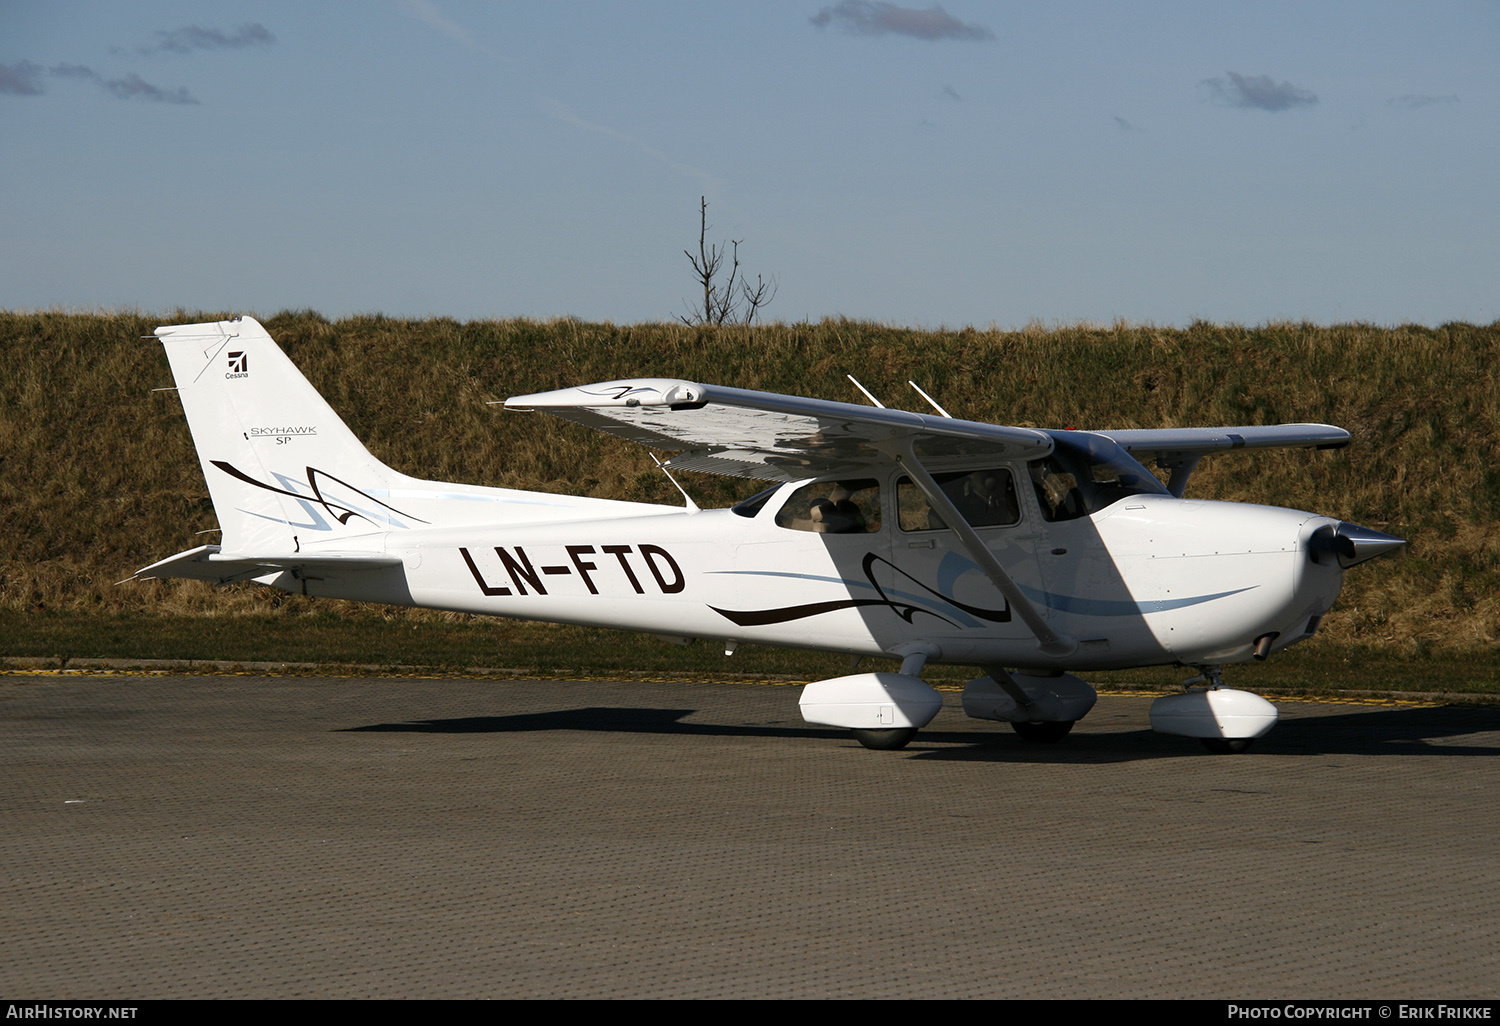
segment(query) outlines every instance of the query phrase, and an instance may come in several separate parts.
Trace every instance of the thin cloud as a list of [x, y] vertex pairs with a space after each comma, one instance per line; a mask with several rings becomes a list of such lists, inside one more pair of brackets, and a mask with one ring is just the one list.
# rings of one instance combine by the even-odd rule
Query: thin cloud
[[43, 68], [29, 61], [24, 60], [14, 64], [0, 64], [0, 94], [21, 95], [41, 95], [44, 91], [41, 80]]
[[1460, 101], [1456, 94], [1438, 95], [1416, 94], [1407, 94], [1402, 96], [1392, 98], [1387, 100], [1388, 106], [1404, 109], [1417, 109], [1430, 106], [1445, 105], [1457, 105]]
[[448, 18], [429, 0], [403, 0], [401, 7], [411, 16], [425, 23], [443, 33], [467, 48], [492, 57], [501, 57], [497, 53], [478, 41], [466, 28]]
[[704, 192], [715, 192], [722, 184], [721, 180], [692, 165], [677, 161], [663, 152], [620, 130], [586, 121], [565, 104], [550, 96], [537, 93], [536, 98], [544, 111], [555, 119], [584, 130], [602, 135], [637, 149], [653, 160], [681, 175], [698, 179]]
[[247, 23], [228, 33], [218, 29], [191, 25], [171, 31], [160, 30], [155, 33], [159, 41], [153, 45], [138, 47], [139, 52], [146, 54], [165, 52], [184, 54], [197, 50], [241, 49], [254, 46], [268, 46], [276, 43], [276, 37], [260, 23]]
[[1223, 106], [1279, 112], [1302, 106], [1313, 106], [1319, 101], [1316, 94], [1287, 82], [1276, 83], [1269, 75], [1248, 76], [1229, 71], [1226, 78], [1207, 79], [1202, 84], [1212, 101]]
[[92, 81], [116, 97], [122, 99], [137, 99], [142, 101], [183, 105], [198, 105], [199, 101], [183, 87], [164, 89], [142, 79], [135, 73], [130, 73], [122, 78], [106, 79], [88, 66], [64, 63], [49, 68], [49, 73], [54, 77]]
[[130, 73], [122, 79], [114, 79], [103, 82], [104, 87], [115, 96], [124, 99], [138, 99], [151, 102], [188, 105], [196, 105], [200, 102], [188, 93], [185, 87], [179, 87], [174, 90], [164, 90], [143, 80], [136, 73]]
[[893, 34], [931, 41], [949, 39], [973, 41], [993, 40], [994, 33], [982, 25], [965, 23], [953, 17], [938, 5], [926, 9], [906, 8], [880, 0], [842, 0], [837, 5], [823, 8], [809, 20], [820, 29], [836, 22], [846, 33], [858, 35], [878, 35]]
[[48, 72], [55, 77], [85, 79], [97, 81], [102, 81], [99, 75], [89, 67], [81, 65], [62, 63], [51, 67]]

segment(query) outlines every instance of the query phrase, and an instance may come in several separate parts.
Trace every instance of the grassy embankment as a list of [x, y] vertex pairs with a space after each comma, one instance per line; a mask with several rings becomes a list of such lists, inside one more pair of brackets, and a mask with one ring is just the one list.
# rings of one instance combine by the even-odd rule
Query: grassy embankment
[[[1390, 685], [1416, 690], [1500, 689], [1500, 325], [1380, 328], [1366, 326], [1033, 327], [1020, 331], [922, 331], [843, 321], [702, 331], [679, 326], [352, 318], [332, 324], [311, 313], [281, 313], [264, 322], [317, 387], [382, 460], [423, 477], [673, 503], [680, 499], [639, 448], [575, 426], [499, 411], [484, 400], [588, 381], [639, 375], [678, 376], [830, 398], [857, 399], [842, 374], [852, 372], [887, 402], [919, 408], [904, 381], [916, 379], [959, 417], [1023, 425], [1134, 427], [1320, 421], [1348, 427], [1356, 442], [1340, 452], [1290, 451], [1212, 456], [1196, 472], [1188, 495], [1307, 508], [1408, 537], [1409, 550], [1350, 572], [1343, 597], [1316, 640], [1235, 675], [1247, 685]], [[709, 644], [680, 649], [632, 636], [304, 599], [249, 586], [219, 590], [191, 581], [114, 584], [155, 559], [199, 543], [216, 524], [178, 401], [162, 354], [148, 336], [155, 325], [217, 316], [179, 311], [161, 315], [0, 314], [0, 656], [219, 658], [391, 664], [780, 673], [809, 677], [843, 670], [842, 658], [747, 648], [727, 661]], [[756, 484], [695, 475], [686, 483], [703, 506], [728, 504]], [[1182, 674], [1171, 668], [1120, 675], [1120, 679], [1168, 683]]]

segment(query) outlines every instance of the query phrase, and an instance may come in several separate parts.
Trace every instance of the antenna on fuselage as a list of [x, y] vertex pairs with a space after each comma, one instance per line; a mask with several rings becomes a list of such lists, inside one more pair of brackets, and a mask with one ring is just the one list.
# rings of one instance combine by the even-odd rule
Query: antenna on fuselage
[[684, 498], [689, 512], [697, 512], [701, 509], [694, 501], [655, 453], [651, 451], [650, 456], [656, 464], [670, 480]]
[[924, 390], [913, 381], [909, 380], [908, 384], [918, 392], [921, 397], [925, 400], [943, 417], [949, 419], [954, 419], [950, 413], [940, 405]]
[[856, 386], [874, 406], [885, 410], [886, 407], [856, 379], [850, 374], [846, 374], [846, 378]]

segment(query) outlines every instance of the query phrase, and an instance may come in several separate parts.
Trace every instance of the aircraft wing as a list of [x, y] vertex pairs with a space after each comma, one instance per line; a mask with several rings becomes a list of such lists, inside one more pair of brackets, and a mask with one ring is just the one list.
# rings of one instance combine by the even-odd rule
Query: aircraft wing
[[256, 578], [291, 570], [301, 577], [316, 579], [352, 572], [401, 565], [402, 557], [373, 553], [293, 553], [281, 555], [246, 557], [224, 556], [219, 545], [205, 545], [182, 552], [137, 571], [133, 578], [142, 580], [174, 577], [204, 580], [219, 584]]
[[1157, 465], [1171, 471], [1168, 489], [1172, 495], [1182, 497], [1193, 469], [1204, 456], [1215, 452], [1251, 448], [1292, 447], [1341, 448], [1349, 444], [1350, 434], [1343, 429], [1329, 425], [1300, 423], [1296, 424], [1207, 428], [1138, 429], [1110, 430], [1092, 432], [1108, 437], [1143, 462], [1153, 454]]
[[999, 458], [1024, 460], [1046, 455], [1054, 444], [1045, 432], [1025, 428], [1001, 426], [869, 406], [827, 401], [670, 379], [653, 378], [611, 381], [506, 399], [506, 409], [544, 411], [652, 448], [679, 451], [667, 467], [772, 481], [794, 481], [829, 473], [852, 473], [874, 464], [889, 463], [908, 441], [922, 462], [941, 464], [945, 459], [990, 454]]
[[1346, 430], [1326, 424], [1285, 424], [1281, 425], [1199, 428], [1096, 430], [1091, 433], [1105, 435], [1134, 455], [1163, 453], [1200, 456], [1219, 451], [1248, 448], [1293, 447], [1340, 448], [1349, 444], [1351, 436]]

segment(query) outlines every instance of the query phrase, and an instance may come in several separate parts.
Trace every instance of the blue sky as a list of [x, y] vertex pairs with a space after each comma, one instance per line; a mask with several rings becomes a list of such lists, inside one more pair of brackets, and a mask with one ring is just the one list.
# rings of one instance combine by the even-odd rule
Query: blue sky
[[780, 283], [768, 316], [787, 321], [842, 316], [924, 326], [1131, 321], [1485, 322], [1500, 316], [1500, 3], [1467, 3], [881, 3], [858, 0], [754, 3], [388, 2], [344, 3], [82, 3], [0, 0], [0, 307], [219, 309], [266, 315], [287, 308], [461, 318], [570, 316], [621, 323], [667, 320], [684, 311], [694, 286], [683, 248], [696, 244], [699, 195], [708, 197], [711, 240], [740, 239], [743, 267]]

